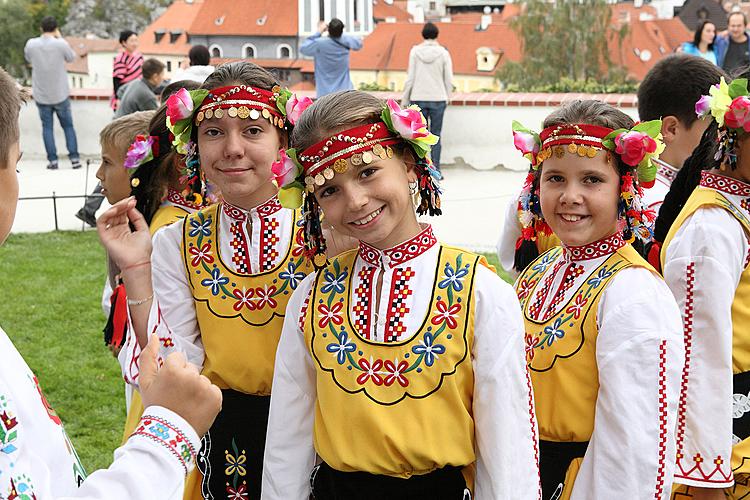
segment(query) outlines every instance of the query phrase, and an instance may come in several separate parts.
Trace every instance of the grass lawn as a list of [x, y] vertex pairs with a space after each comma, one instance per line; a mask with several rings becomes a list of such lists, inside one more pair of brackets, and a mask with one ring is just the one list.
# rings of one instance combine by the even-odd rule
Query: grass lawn
[[[88, 473], [111, 464], [113, 450], [119, 445], [125, 416], [124, 391], [118, 363], [104, 345], [101, 330], [105, 322], [100, 305], [101, 293], [105, 278], [105, 255], [94, 231], [11, 235], [0, 251], [0, 278], [6, 291], [6, 300], [0, 302], [0, 324], [37, 375], [49, 401], [61, 417]], [[494, 254], [485, 254], [489, 261], [499, 269], [497, 258]]]

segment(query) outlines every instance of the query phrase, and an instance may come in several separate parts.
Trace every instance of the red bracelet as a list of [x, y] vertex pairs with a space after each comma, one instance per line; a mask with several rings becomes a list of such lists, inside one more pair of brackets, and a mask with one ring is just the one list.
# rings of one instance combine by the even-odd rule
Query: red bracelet
[[149, 265], [151, 263], [150, 260], [148, 260], [142, 262], [127, 266], [121, 269], [121, 272], [127, 271], [127, 270], [131, 269], [145, 265]]

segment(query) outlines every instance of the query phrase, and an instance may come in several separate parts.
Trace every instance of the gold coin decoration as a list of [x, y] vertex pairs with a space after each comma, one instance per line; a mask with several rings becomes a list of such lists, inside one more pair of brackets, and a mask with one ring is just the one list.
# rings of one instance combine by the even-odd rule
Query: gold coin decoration
[[369, 152], [364, 152], [362, 155], [362, 160], [365, 164], [369, 164], [372, 163], [373, 159], [373, 157], [372, 153], [368, 151]]
[[210, 119], [213, 118], [213, 114], [214, 114], [212, 109], [209, 109], [205, 111], [205, 117], [206, 119]]
[[571, 153], [576, 153], [578, 148], [577, 147], [575, 144], [572, 143], [568, 145], [568, 151]]
[[140, 183], [140, 180], [137, 178], [132, 178], [131, 181], [131, 186], [134, 188], [138, 187]]
[[363, 164], [362, 155], [363, 154], [357, 153], [350, 158], [351, 163], [355, 166], [359, 166]]
[[238, 111], [236, 107], [232, 106], [227, 110], [227, 114], [231, 117], [234, 118], [236, 118], [238, 114]]
[[255, 109], [251, 109], [249, 112], [249, 118], [252, 120], [257, 120], [259, 119], [261, 115], [259, 111]]
[[394, 153], [393, 149], [389, 146], [387, 146], [386, 149], [386, 154], [388, 158], [393, 158], [394, 154]]
[[315, 266], [319, 268], [325, 266], [327, 262], [327, 258], [325, 254], [317, 254], [313, 257], [314, 265]]
[[305, 177], [304, 181], [307, 186], [311, 186], [314, 185], [314, 178], [310, 176], [306, 176], [308, 177]]
[[242, 106], [238, 108], [237, 112], [237, 116], [242, 119], [247, 119], [250, 115], [250, 110], [246, 106]]
[[320, 173], [315, 176], [315, 185], [316, 185], [320, 186], [324, 184], [326, 179], [325, 178], [322, 174], [321, 175]]
[[373, 146], [372, 151], [374, 155], [381, 157], [384, 155], [385, 151], [382, 145], [378, 144], [377, 144]]
[[587, 147], [583, 145], [578, 145], [577, 150], [577, 154], [582, 157], [587, 155]]
[[563, 157], [565, 153], [564, 150], [565, 149], [561, 146], [556, 146], [554, 149], [554, 153], [555, 155], [558, 159]]
[[588, 158], [593, 158], [596, 156], [597, 152], [596, 148], [590, 147], [589, 148], [586, 154], [587, 154]]
[[203, 121], [205, 116], [204, 112], [203, 111], [199, 111], [196, 118], [199, 123]]
[[269, 119], [271, 116], [271, 115], [267, 108], [266, 110], [265, 107], [262, 111], [262, 115], [265, 119]]
[[214, 117], [217, 119], [219, 119], [223, 118], [224, 114], [224, 112], [221, 108], [217, 108], [214, 113]]
[[322, 173], [325, 178], [325, 179], [329, 180], [333, 178], [334, 176], [334, 172], [330, 167], [325, 169], [324, 169], [323, 173]]
[[[342, 173], [346, 172], [348, 168], [348, 164], [346, 160], [342, 159], [339, 159], [334, 162], [333, 169], [338, 173]], [[361, 166], [361, 159], [360, 157], [360, 163], [359, 163]], [[354, 164], [353, 160], [352, 163]]]

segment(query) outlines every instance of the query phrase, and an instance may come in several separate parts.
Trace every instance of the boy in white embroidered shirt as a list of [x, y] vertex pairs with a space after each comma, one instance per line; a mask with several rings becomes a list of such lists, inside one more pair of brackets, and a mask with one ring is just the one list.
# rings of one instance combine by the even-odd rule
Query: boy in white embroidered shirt
[[[74, 498], [118, 500], [162, 498], [176, 499], [181, 497], [185, 474], [192, 468], [199, 437], [209, 428], [221, 405], [221, 392], [188, 364], [183, 356], [176, 354], [167, 358], [161, 368], [157, 359], [158, 339], [152, 338], [141, 358], [142, 377], [141, 386], [146, 413], [135, 433], [126, 444], [115, 452], [115, 462], [107, 469], [98, 471], [86, 480], [85, 473], [57, 415], [47, 402], [34, 375], [4, 332], [0, 329], [0, 497], [52, 499]], [[0, 242], [4, 241], [10, 231], [15, 213], [18, 196], [18, 182], [15, 167], [20, 156], [18, 116], [21, 99], [16, 83], [0, 68], [0, 112], [6, 121], [0, 132]], [[102, 216], [100, 231], [111, 221], [107, 213]]]
[[[294, 205], [304, 202], [306, 246], [320, 269], [301, 283], [290, 301], [277, 354], [263, 477], [263, 498], [283, 500], [313, 497], [320, 500], [421, 499], [468, 499], [473, 488], [476, 499], [539, 499], [536, 429], [531, 392], [523, 358], [523, 337], [518, 305], [511, 289], [475, 254], [438, 243], [429, 225], [418, 224], [412, 197], [419, 192], [418, 213], [441, 214], [436, 172], [428, 157], [430, 146], [436, 142], [418, 109], [401, 109], [393, 100], [387, 103], [357, 90], [322, 97], [304, 112], [292, 135], [293, 146], [274, 167], [281, 198]], [[337, 232], [359, 240], [359, 248], [339, 255], [326, 265], [320, 212]], [[317, 455], [324, 461], [313, 469]]]

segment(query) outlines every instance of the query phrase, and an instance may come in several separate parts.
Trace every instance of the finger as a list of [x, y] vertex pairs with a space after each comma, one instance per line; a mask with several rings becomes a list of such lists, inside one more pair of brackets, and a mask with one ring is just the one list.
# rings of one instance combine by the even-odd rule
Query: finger
[[192, 373], [200, 374], [201, 369], [193, 363], [187, 362], [185, 366], [185, 368], [191, 372]]
[[130, 221], [133, 225], [136, 231], [149, 231], [149, 227], [143, 216], [135, 207], [135, 200], [133, 206], [128, 209], [127, 215]]
[[139, 366], [140, 372], [139, 379], [139, 383], [142, 388], [146, 388], [149, 387], [159, 369], [158, 365], [159, 341], [158, 336], [154, 334], [150, 336], [148, 344], [142, 351], [139, 357]]
[[164, 364], [165, 367], [169, 367], [171, 369], [183, 369], [187, 365], [187, 361], [184, 354], [181, 352], [171, 352], [167, 357]]

